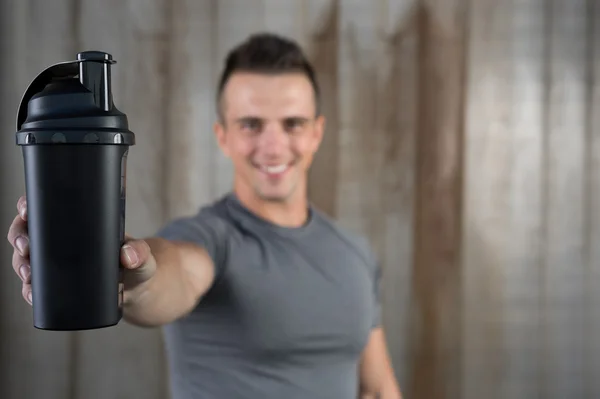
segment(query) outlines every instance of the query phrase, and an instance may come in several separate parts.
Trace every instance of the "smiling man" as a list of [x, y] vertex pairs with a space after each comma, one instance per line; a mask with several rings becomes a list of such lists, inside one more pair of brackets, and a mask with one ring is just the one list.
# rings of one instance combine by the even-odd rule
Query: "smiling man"
[[[142, 240], [129, 239], [122, 250], [122, 262], [126, 269], [124, 311], [125, 319], [137, 326], [164, 326], [173, 399], [349, 399], [364, 398], [399, 399], [401, 395], [390, 362], [380, 318], [379, 271], [375, 257], [364, 239], [340, 228], [336, 223], [311, 205], [307, 198], [307, 177], [309, 168], [322, 140], [325, 122], [320, 112], [320, 94], [313, 70], [300, 48], [290, 40], [270, 34], [253, 35], [229, 53], [218, 87], [217, 105], [218, 117], [214, 130], [220, 149], [234, 163], [233, 191], [213, 203], [202, 207], [197, 214], [175, 220], [163, 227], [155, 237]], [[15, 247], [13, 266], [23, 279], [23, 296], [28, 301], [31, 288], [28, 267], [26, 199], [22, 198], [18, 204], [20, 214], [11, 227], [8, 238]]]

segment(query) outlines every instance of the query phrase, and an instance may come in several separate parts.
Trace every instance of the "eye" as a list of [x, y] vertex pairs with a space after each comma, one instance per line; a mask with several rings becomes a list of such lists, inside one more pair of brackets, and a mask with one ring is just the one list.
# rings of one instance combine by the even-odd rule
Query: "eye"
[[307, 122], [303, 119], [299, 118], [289, 118], [284, 121], [284, 128], [286, 132], [291, 133], [297, 133], [301, 131], [304, 127], [306, 123]]
[[251, 133], [255, 133], [260, 132], [262, 128], [262, 124], [260, 120], [252, 118], [252, 119], [248, 118], [250, 119], [245, 119], [241, 121], [240, 122], [240, 128], [245, 132]]

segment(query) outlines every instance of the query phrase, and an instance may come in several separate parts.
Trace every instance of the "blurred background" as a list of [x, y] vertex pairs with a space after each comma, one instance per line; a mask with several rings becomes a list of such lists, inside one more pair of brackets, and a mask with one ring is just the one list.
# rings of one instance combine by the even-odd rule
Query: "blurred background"
[[[325, 140], [311, 174], [310, 199], [345, 226], [368, 236], [384, 267], [383, 299], [384, 320], [395, 370], [407, 399], [486, 398], [599, 398], [600, 389], [600, 173], [600, 0], [281, 0], [0, 0], [0, 226], [6, 230], [16, 214], [16, 201], [24, 192], [23, 160], [14, 135], [17, 106], [28, 83], [48, 65], [73, 59], [80, 50], [109, 51], [119, 63], [112, 68], [115, 105], [127, 114], [138, 141], [128, 159], [127, 232], [138, 237], [150, 235], [171, 218], [191, 213], [231, 189], [231, 167], [218, 151], [211, 130], [215, 117], [213, 100], [217, 78], [228, 50], [253, 32], [268, 31], [289, 35], [302, 45], [318, 70], [328, 122]], [[10, 399], [168, 399], [167, 372], [160, 330], [125, 325], [100, 331], [57, 333], [34, 330], [31, 310], [21, 297], [21, 284], [10, 267], [12, 249], [6, 241], [0, 247], [0, 397]]]

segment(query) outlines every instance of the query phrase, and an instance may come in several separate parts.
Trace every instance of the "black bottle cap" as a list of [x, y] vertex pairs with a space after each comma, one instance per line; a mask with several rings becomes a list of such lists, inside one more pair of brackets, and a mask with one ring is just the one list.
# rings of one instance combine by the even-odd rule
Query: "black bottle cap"
[[97, 51], [88, 51], [77, 54], [77, 60], [55, 64], [42, 71], [30, 84], [20, 103], [17, 119], [17, 145], [50, 144], [75, 144], [79, 143], [94, 144], [135, 145], [135, 135], [129, 129], [127, 116], [116, 108], [113, 103], [111, 85], [111, 66], [116, 63], [110, 54]]

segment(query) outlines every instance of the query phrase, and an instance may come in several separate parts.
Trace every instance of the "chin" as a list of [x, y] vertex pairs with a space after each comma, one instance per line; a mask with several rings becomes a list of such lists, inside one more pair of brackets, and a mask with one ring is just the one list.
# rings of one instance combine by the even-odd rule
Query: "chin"
[[280, 187], [265, 187], [255, 186], [255, 192], [258, 197], [265, 201], [272, 202], [284, 202], [289, 200], [293, 196], [295, 187], [286, 187], [288, 188]]
[[258, 190], [257, 193], [260, 198], [265, 201], [272, 202], [285, 202], [291, 197], [291, 193], [284, 193], [266, 192]]

